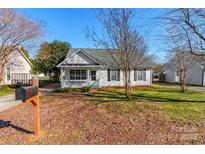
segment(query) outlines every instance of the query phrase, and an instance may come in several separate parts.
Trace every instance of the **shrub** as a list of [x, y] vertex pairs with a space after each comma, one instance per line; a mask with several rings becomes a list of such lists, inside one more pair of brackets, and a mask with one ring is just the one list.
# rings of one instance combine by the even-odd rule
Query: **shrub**
[[0, 88], [0, 90], [8, 89], [8, 86], [6, 85], [1, 85]]
[[62, 93], [67, 92], [90, 92], [91, 87], [89, 86], [84, 86], [86, 87], [78, 88], [59, 88], [52, 91], [54, 92], [58, 92]]
[[0, 96], [3, 96], [4, 95], [13, 93], [15, 91], [12, 89], [8, 87], [10, 86], [4, 85], [2, 86], [0, 86]]
[[57, 89], [56, 89], [52, 92], [63, 92], [61, 93], [68, 92], [83, 92], [83, 89], [81, 88], [59, 88]]
[[85, 86], [82, 88], [84, 93], [85, 92], [87, 92], [85, 93], [90, 92], [91, 88], [91, 86]]

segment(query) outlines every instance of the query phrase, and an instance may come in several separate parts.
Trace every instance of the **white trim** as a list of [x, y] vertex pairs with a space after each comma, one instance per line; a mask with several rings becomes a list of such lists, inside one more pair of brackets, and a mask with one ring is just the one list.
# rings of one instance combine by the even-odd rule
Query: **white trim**
[[17, 49], [19, 52], [30, 65], [32, 68], [33, 66], [31, 62], [28, 58], [23, 52], [20, 48], [17, 48]]
[[[69, 80], [72, 81], [87, 81], [88, 76], [88, 72], [87, 69], [69, 69]], [[75, 79], [77, 78], [77, 74], [76, 71], [80, 71], [80, 76], [79, 77], [80, 79]], [[71, 79], [71, 71], [74, 71], [74, 79]], [[82, 71], [85, 71], [85, 76], [83, 76]], [[87, 77], [84, 79], [82, 79], [83, 77]]]
[[80, 48], [78, 52], [81, 51], [82, 52], [89, 57], [98, 64], [101, 65], [98, 61], [91, 56], [86, 53], [86, 52], [81, 49]]
[[[139, 81], [142, 82], [142, 81], [147, 81], [146, 77], [147, 78], [147, 74], [146, 73], [147, 73], [147, 69], [134, 69], [133, 71], [135, 72], [133, 74], [134, 75], [134, 80], [133, 80], [134, 82], [139, 82]], [[140, 76], [142, 77], [142, 79], [137, 78]], [[135, 80], [135, 77], [136, 77], [136, 80]], [[139, 72], [141, 72], [139, 73]], [[145, 72], [144, 71], [145, 71]], [[141, 74], [140, 73], [141, 73]], [[145, 76], [144, 76], [145, 75]], [[145, 80], [144, 80], [145, 79]]]
[[[78, 49], [77, 51], [73, 53], [68, 57], [56, 66], [59, 67], [64, 67], [59, 65], [61, 65], [61, 64], [68, 60], [76, 54], [81, 51], [82, 52], [87, 56], [93, 60], [95, 62], [101, 66], [102, 66], [98, 61], [89, 55], [83, 50], [82, 49]], [[68, 50], [68, 52], [69, 52], [69, 51]], [[69, 67], [69, 66], [68, 65], [68, 67]]]

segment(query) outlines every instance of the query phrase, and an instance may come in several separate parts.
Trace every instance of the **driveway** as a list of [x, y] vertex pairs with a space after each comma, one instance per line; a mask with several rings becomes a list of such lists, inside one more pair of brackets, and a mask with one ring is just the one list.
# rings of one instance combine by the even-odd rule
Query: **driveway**
[[40, 87], [39, 90], [40, 94], [46, 94], [52, 92], [54, 89], [59, 88], [60, 88], [60, 83], [52, 83], [43, 87]]
[[0, 98], [0, 112], [1, 112], [8, 109], [21, 103], [21, 101], [16, 101], [15, 99], [15, 95], [13, 94], [8, 94], [10, 95], [2, 96]]

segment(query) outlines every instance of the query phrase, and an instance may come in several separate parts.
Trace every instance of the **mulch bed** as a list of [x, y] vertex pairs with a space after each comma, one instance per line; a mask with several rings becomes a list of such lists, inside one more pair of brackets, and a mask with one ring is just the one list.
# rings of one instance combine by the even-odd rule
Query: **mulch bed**
[[0, 113], [0, 144], [205, 144], [205, 133], [204, 126], [200, 123], [193, 124], [180, 122], [168, 122], [163, 119], [163, 114], [161, 117], [157, 114], [149, 114], [144, 118], [141, 119], [133, 114], [128, 113], [114, 114], [108, 109], [89, 104], [87, 97], [79, 93], [72, 94], [59, 94], [45, 95], [40, 98], [41, 102], [40, 108], [42, 135], [36, 138], [33, 134], [33, 112], [32, 105], [28, 104], [21, 104], [6, 111]]

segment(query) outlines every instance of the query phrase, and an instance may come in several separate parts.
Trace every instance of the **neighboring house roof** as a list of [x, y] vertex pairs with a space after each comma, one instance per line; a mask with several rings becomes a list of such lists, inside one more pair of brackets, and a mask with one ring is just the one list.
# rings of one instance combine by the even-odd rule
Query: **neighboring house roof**
[[[205, 68], [205, 54], [204, 56], [202, 55], [197, 55], [190, 53], [190, 56], [187, 58], [191, 59], [189, 60], [193, 62], [199, 66]], [[175, 55], [164, 67], [165, 68], [170, 64], [173, 62], [176, 57]]]
[[32, 64], [28, 57], [26, 56], [20, 48], [17, 48], [17, 49], [19, 52], [30, 65], [32, 68]]
[[205, 54], [204, 56], [202, 55], [192, 55], [191, 59], [196, 62], [203, 66], [205, 66]]
[[159, 64], [153, 67], [153, 72], [154, 74], [161, 73], [163, 70], [165, 66], [165, 64]]
[[[204, 56], [202, 55], [197, 55], [190, 53], [191, 55], [189, 58], [189, 59], [200, 67], [204, 69], [205, 69], [205, 54]], [[160, 73], [165, 70], [168, 66], [168, 65], [172, 64], [173, 60], [174, 60], [175, 56], [166, 64], [165, 65]]]
[[[115, 61], [110, 53], [107, 49], [101, 49], [85, 48], [73, 48], [71, 49], [70, 49], [66, 56], [64, 60], [65, 61], [71, 56], [77, 52], [81, 51], [88, 55], [92, 58], [96, 60], [96, 62], [100, 64], [101, 65], [113, 67], [118, 67]], [[152, 61], [148, 60], [147, 60], [143, 62], [143, 59], [140, 60], [142, 61], [138, 63], [141, 63], [137, 66], [140, 68], [152, 68], [153, 66], [153, 65]], [[63, 65], [63, 62], [62, 62], [57, 66], [59, 67]]]

